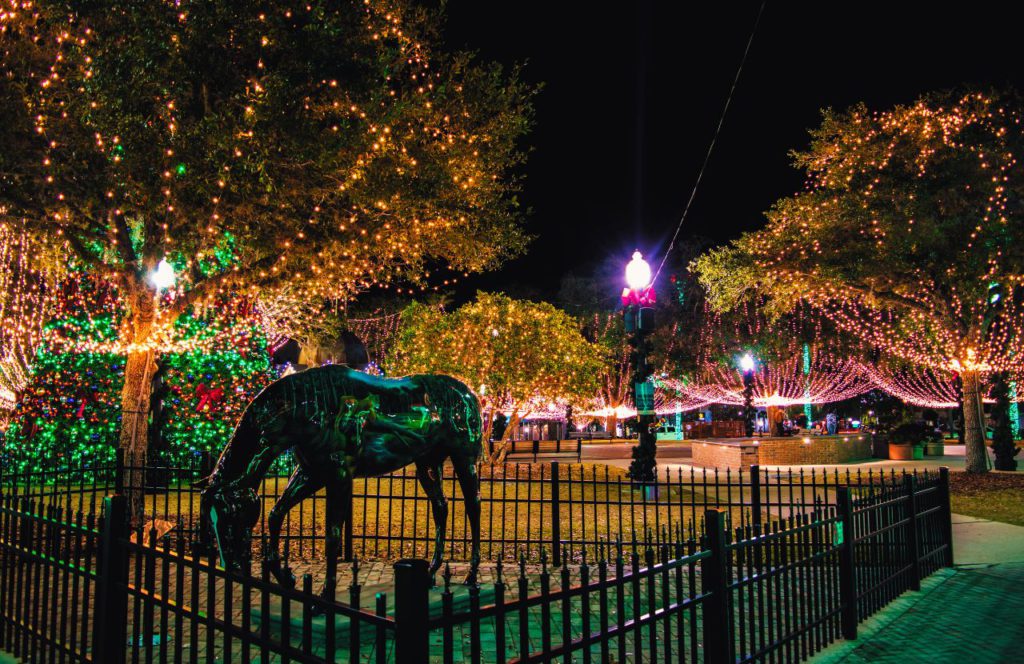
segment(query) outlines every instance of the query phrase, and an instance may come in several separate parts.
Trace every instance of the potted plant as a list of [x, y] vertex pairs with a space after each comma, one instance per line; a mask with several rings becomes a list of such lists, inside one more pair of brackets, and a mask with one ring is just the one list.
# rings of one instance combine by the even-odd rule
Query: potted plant
[[926, 428], [922, 423], [912, 422], [905, 422], [895, 427], [889, 434], [889, 458], [893, 460], [922, 460], [924, 456], [924, 443], [927, 433]]
[[927, 456], [938, 456], [940, 457], [944, 455], [944, 439], [941, 431], [936, 428], [929, 428], [926, 433], [926, 437], [924, 447], [924, 454]]
[[871, 435], [872, 457], [879, 459], [889, 458], [888, 445], [891, 433], [895, 426], [907, 419], [903, 411], [903, 404], [892, 396], [878, 390], [872, 390], [859, 398], [865, 415], [862, 419], [864, 427]]

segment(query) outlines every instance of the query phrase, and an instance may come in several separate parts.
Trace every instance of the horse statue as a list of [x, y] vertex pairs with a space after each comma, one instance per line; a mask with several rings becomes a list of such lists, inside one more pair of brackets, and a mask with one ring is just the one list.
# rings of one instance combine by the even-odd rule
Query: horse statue
[[466, 584], [475, 584], [480, 558], [480, 499], [476, 464], [482, 452], [482, 423], [478, 399], [466, 385], [448, 376], [423, 374], [394, 379], [376, 377], [337, 364], [287, 375], [268, 386], [248, 405], [201, 492], [201, 510], [215, 538], [223, 567], [237, 571], [249, 568], [252, 531], [260, 516], [259, 488], [272, 463], [286, 451], [291, 449], [297, 464], [284, 491], [271, 510], [267, 520], [269, 538], [264, 558], [269, 570], [280, 584], [294, 588], [295, 577], [282, 562], [279, 546], [282, 523], [289, 509], [326, 487], [326, 521], [325, 554], [328, 568], [323, 594], [333, 596], [342, 527], [349, 514], [352, 478], [378, 476], [415, 463], [417, 477], [432, 507], [436, 539], [429, 574], [435, 575], [442, 563], [448, 507], [442, 488], [442, 464], [450, 459], [463, 494], [472, 537], [471, 564]]

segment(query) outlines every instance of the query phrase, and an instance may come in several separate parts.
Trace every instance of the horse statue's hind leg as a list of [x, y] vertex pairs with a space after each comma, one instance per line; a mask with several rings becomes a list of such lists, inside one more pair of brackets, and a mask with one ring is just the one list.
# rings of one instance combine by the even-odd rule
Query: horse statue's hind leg
[[476, 466], [477, 456], [461, 454], [452, 457], [453, 466], [463, 495], [466, 516], [469, 520], [472, 539], [472, 545], [470, 561], [470, 569], [464, 583], [468, 585], [476, 585], [480, 558], [480, 530], [481, 500], [479, 490], [479, 480]]
[[326, 524], [325, 555], [327, 567], [321, 596], [330, 600], [334, 600], [337, 580], [337, 569], [343, 528], [345, 520], [351, 511], [350, 507], [347, 503], [351, 500], [351, 481], [350, 476], [344, 477], [340, 473], [338, 477], [330, 479], [326, 485]]
[[443, 492], [442, 469], [440, 464], [432, 464], [416, 462], [416, 475], [431, 505], [435, 529], [434, 550], [430, 565], [429, 572], [432, 580], [441, 566], [444, 557], [445, 537], [448, 513], [447, 500]]

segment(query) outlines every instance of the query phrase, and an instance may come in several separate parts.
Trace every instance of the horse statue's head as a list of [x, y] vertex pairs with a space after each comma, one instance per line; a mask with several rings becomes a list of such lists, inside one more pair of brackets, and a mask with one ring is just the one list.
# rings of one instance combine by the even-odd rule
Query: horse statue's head
[[248, 571], [251, 555], [252, 532], [260, 516], [260, 502], [255, 490], [247, 488], [239, 488], [219, 486], [209, 486], [201, 492], [201, 511], [207, 518], [219, 549], [222, 567], [232, 571]]

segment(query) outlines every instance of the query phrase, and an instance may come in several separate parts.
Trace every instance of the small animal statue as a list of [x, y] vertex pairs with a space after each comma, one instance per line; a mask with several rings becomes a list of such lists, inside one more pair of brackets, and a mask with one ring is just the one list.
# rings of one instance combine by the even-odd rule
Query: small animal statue
[[248, 567], [251, 556], [251, 535], [260, 515], [259, 488], [274, 460], [289, 449], [298, 463], [286, 487], [267, 517], [268, 547], [264, 554], [269, 570], [282, 585], [294, 586], [295, 578], [283, 564], [279, 550], [280, 532], [286, 513], [300, 502], [326, 487], [326, 521], [325, 555], [328, 567], [323, 594], [333, 596], [342, 527], [351, 512], [349, 501], [352, 478], [380, 476], [412, 463], [431, 506], [436, 532], [430, 572], [433, 577], [442, 564], [448, 508], [442, 488], [442, 464], [450, 459], [464, 497], [472, 537], [471, 564], [466, 584], [475, 584], [479, 564], [480, 528], [479, 486], [476, 465], [482, 451], [482, 431], [479, 401], [467, 386], [451, 377], [440, 375], [414, 375], [398, 379], [381, 378], [333, 364], [285, 376], [268, 386], [248, 405], [201, 493], [201, 509], [213, 532], [224, 568], [239, 571]]

